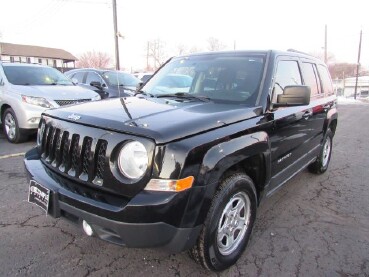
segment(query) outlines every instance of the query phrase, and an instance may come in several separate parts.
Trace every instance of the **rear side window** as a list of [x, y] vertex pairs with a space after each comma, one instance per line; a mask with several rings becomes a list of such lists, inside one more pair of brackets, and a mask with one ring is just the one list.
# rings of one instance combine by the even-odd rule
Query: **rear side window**
[[275, 76], [275, 81], [273, 91], [273, 103], [277, 102], [277, 97], [278, 95], [283, 93], [283, 89], [287, 86], [294, 85], [302, 85], [301, 76], [298, 65], [297, 61], [283, 61], [283, 60], [278, 62], [276, 75]]
[[320, 76], [323, 88], [323, 92], [327, 95], [331, 95], [335, 93], [334, 92], [330, 75], [326, 67], [322, 65], [318, 65], [318, 69], [319, 75]]
[[83, 83], [83, 79], [85, 74], [85, 72], [79, 72], [75, 73], [72, 77], [72, 78], [77, 79], [78, 83]]
[[304, 78], [305, 84], [305, 85], [310, 86], [311, 90], [311, 95], [313, 96], [317, 96], [320, 92], [320, 88], [316, 72], [316, 68], [314, 64], [302, 62], [302, 70]]

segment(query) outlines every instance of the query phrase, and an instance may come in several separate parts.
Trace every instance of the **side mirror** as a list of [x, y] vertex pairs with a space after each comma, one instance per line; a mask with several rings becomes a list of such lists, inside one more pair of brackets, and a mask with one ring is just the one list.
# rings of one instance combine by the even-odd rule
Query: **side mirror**
[[0, 80], [0, 86], [4, 86], [4, 83], [2, 77]]
[[309, 86], [286, 86], [283, 91], [283, 94], [278, 95], [277, 98], [277, 102], [272, 105], [275, 107], [299, 106], [307, 105], [310, 103], [310, 99], [311, 89]]
[[98, 88], [98, 89], [102, 89], [102, 86], [100, 82], [98, 81], [93, 81], [90, 83], [90, 87], [91, 86]]
[[139, 91], [142, 87], [144, 83], [145, 82], [139, 82], [136, 86], [136, 91]]
[[74, 83], [73, 84], [77, 85], [79, 83], [78, 80], [79, 79], [73, 78], [70, 80]]

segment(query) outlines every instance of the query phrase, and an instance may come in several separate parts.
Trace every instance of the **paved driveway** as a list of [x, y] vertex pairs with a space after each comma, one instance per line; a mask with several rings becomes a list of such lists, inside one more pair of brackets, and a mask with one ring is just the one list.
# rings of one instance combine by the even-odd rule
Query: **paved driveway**
[[[339, 123], [334, 143], [334, 150], [330, 167], [326, 174], [317, 176], [305, 171], [295, 177], [261, 205], [253, 235], [247, 250], [235, 266], [219, 274], [219, 276], [369, 276], [369, 149], [368, 144], [369, 130], [368, 125], [369, 105], [345, 105], [340, 107]], [[35, 145], [34, 141], [19, 145], [12, 145], [6, 142], [4, 136], [0, 135], [0, 276], [28, 275], [33, 276], [215, 276], [215, 274], [207, 272], [197, 265], [184, 253], [172, 255], [154, 249], [127, 249], [85, 236], [80, 229], [63, 220], [46, 217], [40, 209], [27, 203], [27, 188], [21, 156], [9, 156], [9, 154], [21, 153]]]

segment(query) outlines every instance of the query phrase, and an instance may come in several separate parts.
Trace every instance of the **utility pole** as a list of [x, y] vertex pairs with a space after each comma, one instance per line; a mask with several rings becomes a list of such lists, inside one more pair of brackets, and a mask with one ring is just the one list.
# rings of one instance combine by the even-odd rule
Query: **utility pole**
[[327, 23], [325, 26], [325, 37], [324, 52], [324, 61], [326, 65], [327, 63], [327, 59], [328, 61], [327, 56]]
[[358, 54], [357, 66], [356, 73], [356, 80], [355, 85], [354, 98], [356, 101], [357, 91], [358, 79], [359, 75], [360, 63], [361, 47], [362, 39], [362, 30], [361, 28], [360, 33], [359, 45]]
[[120, 70], [119, 53], [118, 37], [117, 22], [117, 15], [116, 4], [116, 0], [112, 0], [113, 12], [113, 16], [114, 32], [115, 50], [115, 56], [116, 70]]
[[146, 71], [149, 71], [149, 53], [150, 43], [148, 40], [147, 44], [146, 59]]

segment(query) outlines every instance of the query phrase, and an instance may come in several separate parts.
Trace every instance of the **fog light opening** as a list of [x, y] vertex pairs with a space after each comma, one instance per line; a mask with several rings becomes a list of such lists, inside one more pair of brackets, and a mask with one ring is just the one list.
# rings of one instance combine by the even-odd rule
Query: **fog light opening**
[[94, 232], [93, 231], [92, 227], [84, 220], [83, 219], [82, 225], [83, 229], [86, 234], [86, 235], [91, 236], [92, 236]]

